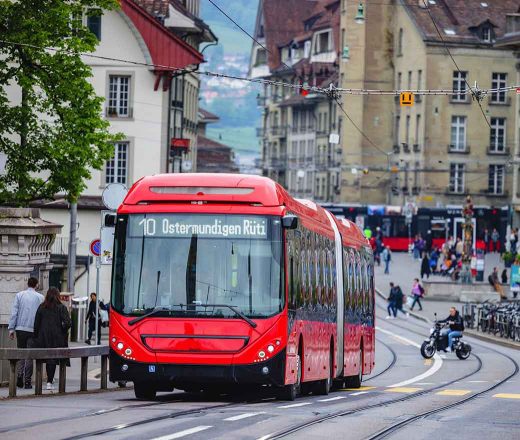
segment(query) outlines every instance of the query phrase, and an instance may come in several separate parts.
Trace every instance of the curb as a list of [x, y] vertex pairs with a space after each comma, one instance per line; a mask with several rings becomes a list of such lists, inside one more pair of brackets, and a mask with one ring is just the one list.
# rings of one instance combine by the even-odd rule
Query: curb
[[500, 338], [495, 337], [490, 335], [484, 334], [471, 329], [465, 329], [464, 332], [467, 336], [486, 342], [491, 343], [505, 347], [511, 349], [520, 350], [520, 344]]
[[[407, 311], [410, 315], [411, 316], [418, 320], [425, 322], [429, 324], [432, 322], [427, 318], [412, 311], [408, 310]], [[378, 296], [386, 301], [388, 301], [387, 300], [386, 296], [383, 295], [379, 289], [376, 288], [375, 291]]]

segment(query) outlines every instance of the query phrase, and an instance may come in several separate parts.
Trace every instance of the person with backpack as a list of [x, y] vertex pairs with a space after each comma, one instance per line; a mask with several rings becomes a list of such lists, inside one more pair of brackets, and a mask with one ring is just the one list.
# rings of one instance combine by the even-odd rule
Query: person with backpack
[[411, 292], [412, 294], [413, 300], [412, 304], [410, 308], [413, 311], [415, 304], [418, 304], [420, 312], [421, 311], [423, 310], [422, 305], [419, 298], [423, 297], [425, 292], [423, 287], [420, 283], [418, 278], [415, 278], [414, 281]]
[[452, 351], [452, 342], [455, 337], [462, 337], [462, 333], [464, 330], [464, 320], [455, 307], [451, 307], [449, 316], [445, 319], [437, 322], [444, 323], [448, 323], [450, 328], [443, 329], [441, 332], [441, 336], [448, 336], [448, 344], [447, 351], [450, 352]]
[[395, 317], [397, 317], [397, 312], [401, 312], [407, 318], [411, 315], [403, 309], [403, 302], [406, 298], [400, 286], [395, 284], [394, 288], [395, 292], [394, 296], [395, 300]]
[[385, 264], [385, 268], [384, 272], [385, 274], [389, 274], [389, 267], [391, 260], [392, 254], [391, 256], [391, 251], [389, 246], [385, 246], [381, 256]]

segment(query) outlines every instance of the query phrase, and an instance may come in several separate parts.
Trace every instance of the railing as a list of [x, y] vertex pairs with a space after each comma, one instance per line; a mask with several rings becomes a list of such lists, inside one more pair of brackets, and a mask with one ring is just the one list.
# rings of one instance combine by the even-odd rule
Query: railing
[[93, 346], [91, 347], [57, 348], [48, 348], [44, 349], [36, 348], [24, 349], [6, 348], [0, 349], [0, 360], [8, 360], [10, 364], [9, 387], [9, 397], [16, 397], [17, 388], [16, 379], [17, 381], [16, 366], [18, 361], [23, 360], [36, 360], [35, 379], [35, 395], [42, 395], [43, 364], [45, 360], [51, 360], [58, 359], [59, 365], [59, 393], [65, 393], [66, 387], [66, 377], [67, 359], [72, 358], [81, 358], [81, 372], [80, 391], [87, 391], [88, 357], [101, 356], [101, 389], [107, 389], [107, 379], [109, 346]]

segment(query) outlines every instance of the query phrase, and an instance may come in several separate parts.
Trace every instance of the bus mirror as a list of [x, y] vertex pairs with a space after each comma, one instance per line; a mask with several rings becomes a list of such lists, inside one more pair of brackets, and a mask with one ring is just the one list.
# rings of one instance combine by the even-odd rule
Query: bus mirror
[[298, 225], [298, 217], [294, 215], [285, 215], [282, 219], [282, 224], [283, 228], [288, 229], [293, 229], [291, 230], [297, 229]]
[[116, 223], [116, 215], [114, 214], [106, 214], [104, 218], [104, 226], [107, 227], [115, 227]]

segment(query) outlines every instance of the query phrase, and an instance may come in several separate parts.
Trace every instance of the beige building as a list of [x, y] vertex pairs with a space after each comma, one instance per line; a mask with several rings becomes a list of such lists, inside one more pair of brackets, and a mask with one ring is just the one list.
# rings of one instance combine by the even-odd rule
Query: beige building
[[[516, 124], [517, 99], [509, 93], [490, 93], [481, 102], [483, 111], [466, 91], [476, 83], [480, 89], [491, 89], [509, 86], [517, 81], [516, 59], [511, 49], [498, 43], [507, 31], [507, 24], [519, 9], [520, 0], [505, 0], [498, 2], [465, 1], [464, 8], [450, 6], [450, 1], [428, 1], [428, 11], [423, 2], [397, 1], [387, 5], [365, 3], [361, 8], [357, 2], [342, 2], [341, 23], [342, 60], [340, 67], [340, 84], [344, 88], [395, 90], [449, 90], [445, 95], [417, 95], [413, 107], [401, 107], [397, 98], [392, 96], [344, 96], [343, 103], [352, 119], [371, 140], [366, 139], [347, 122], [342, 128], [350, 134], [342, 136], [343, 158], [342, 201], [347, 202], [402, 204], [410, 198], [422, 206], [462, 205], [464, 194], [472, 194], [476, 205], [500, 206], [510, 205], [512, 181], [511, 157], [518, 143]], [[430, 17], [429, 11], [460, 70], [453, 64]], [[369, 172], [352, 174], [352, 169], [361, 166]]]

